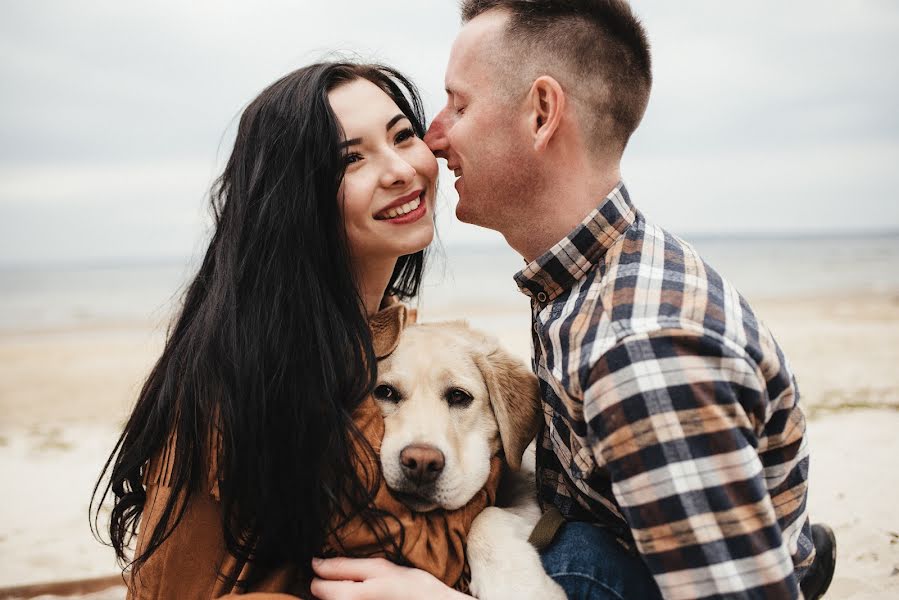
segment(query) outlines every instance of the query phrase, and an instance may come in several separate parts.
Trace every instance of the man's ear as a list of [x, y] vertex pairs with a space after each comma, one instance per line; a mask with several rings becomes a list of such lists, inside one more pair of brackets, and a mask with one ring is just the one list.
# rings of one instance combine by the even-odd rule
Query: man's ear
[[542, 406], [537, 378], [524, 363], [501, 348], [493, 347], [485, 354], [476, 357], [477, 365], [485, 380], [489, 396], [489, 400], [495, 416], [506, 461], [512, 469], [518, 470], [525, 450], [530, 442], [534, 439], [543, 423]]
[[528, 100], [530, 107], [529, 127], [534, 140], [534, 150], [540, 151], [545, 149], [556, 132], [560, 124], [565, 107], [566, 99], [564, 91], [556, 79], [549, 76], [541, 76], [534, 81], [528, 95]]

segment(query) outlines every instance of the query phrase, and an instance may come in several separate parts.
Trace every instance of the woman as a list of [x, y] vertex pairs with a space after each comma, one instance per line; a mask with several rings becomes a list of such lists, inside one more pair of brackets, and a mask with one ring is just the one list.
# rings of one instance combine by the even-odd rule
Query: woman
[[285, 592], [307, 597], [314, 555], [378, 556], [426, 569], [451, 586], [463, 580], [463, 538], [475, 515], [493, 498], [498, 470], [469, 505], [451, 513], [413, 514], [391, 496], [379, 474], [377, 453], [384, 426], [370, 393], [376, 380], [376, 361], [390, 353], [405, 322], [414, 316], [390, 297], [410, 298], [419, 291], [425, 248], [433, 237], [433, 208], [438, 165], [425, 144], [421, 103], [413, 86], [396, 71], [378, 66], [325, 62], [294, 71], [264, 90], [243, 112], [230, 160], [212, 192], [215, 232], [161, 356], [150, 375], [105, 470], [111, 479], [98, 504], [113, 491], [110, 538], [120, 560], [127, 561], [126, 546], [138, 530], [129, 596], [133, 598], [206, 598], [250, 591]]

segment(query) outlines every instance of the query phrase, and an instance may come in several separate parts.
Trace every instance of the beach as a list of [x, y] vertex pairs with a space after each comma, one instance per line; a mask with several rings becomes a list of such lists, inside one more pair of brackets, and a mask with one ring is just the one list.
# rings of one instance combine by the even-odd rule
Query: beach
[[[93, 486], [144, 379], [160, 351], [165, 338], [168, 313], [157, 310], [142, 318], [124, 316], [12, 325], [0, 329], [0, 473], [7, 491], [0, 517], [0, 588], [37, 583], [113, 575], [118, 572], [112, 550], [96, 541], [89, 530], [88, 506]], [[838, 537], [838, 566], [828, 598], [882, 599], [899, 597], [899, 512], [895, 507], [899, 486], [899, 470], [894, 466], [899, 447], [899, 291], [886, 290], [859, 293], [809, 292], [753, 299], [753, 306], [777, 337], [797, 375], [808, 422], [812, 456], [809, 501], [812, 520], [828, 522]], [[514, 353], [526, 360], [530, 356], [527, 301], [515, 291], [483, 303], [435, 303], [421, 307], [422, 320], [467, 318], [474, 326], [494, 334]], [[122, 598], [123, 588], [87, 598]]]

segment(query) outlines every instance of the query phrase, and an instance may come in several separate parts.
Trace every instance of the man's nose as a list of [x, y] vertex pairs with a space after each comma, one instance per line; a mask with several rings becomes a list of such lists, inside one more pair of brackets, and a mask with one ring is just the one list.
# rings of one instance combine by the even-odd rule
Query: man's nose
[[434, 118], [424, 137], [424, 141], [435, 155], [439, 158], [447, 159], [446, 152], [448, 147], [446, 135], [446, 109], [444, 109]]

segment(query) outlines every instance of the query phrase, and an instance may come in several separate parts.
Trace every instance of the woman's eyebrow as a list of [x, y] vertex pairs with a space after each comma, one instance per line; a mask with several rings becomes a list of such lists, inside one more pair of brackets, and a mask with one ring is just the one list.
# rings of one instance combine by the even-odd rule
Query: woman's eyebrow
[[[388, 131], [398, 122], [404, 119], [408, 119], [405, 114], [399, 113], [391, 118], [386, 125], [386, 130]], [[361, 144], [364, 138], [358, 137], [360, 138], [355, 138], [341, 142], [339, 146], [342, 149], [351, 146]]]
[[393, 117], [389, 120], [386, 126], [386, 130], [389, 131], [399, 120], [407, 119], [406, 115], [399, 113]]

